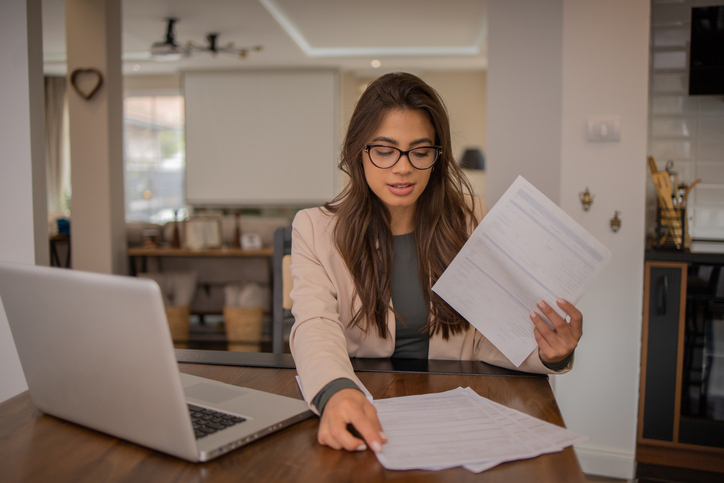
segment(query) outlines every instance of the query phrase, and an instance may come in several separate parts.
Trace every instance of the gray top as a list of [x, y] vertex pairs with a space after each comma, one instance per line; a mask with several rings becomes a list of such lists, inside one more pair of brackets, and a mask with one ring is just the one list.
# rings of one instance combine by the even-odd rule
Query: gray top
[[429, 337], [426, 330], [429, 309], [425, 301], [418, 273], [418, 261], [414, 233], [407, 234], [393, 237], [394, 249], [391, 278], [391, 295], [393, 306], [403, 319], [396, 317], [396, 330], [394, 358], [428, 359]]

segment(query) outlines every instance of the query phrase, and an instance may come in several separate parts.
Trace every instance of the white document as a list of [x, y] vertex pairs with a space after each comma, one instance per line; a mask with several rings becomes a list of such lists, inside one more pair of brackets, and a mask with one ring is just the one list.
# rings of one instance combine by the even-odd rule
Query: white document
[[507, 431], [485, 413], [464, 391], [455, 390], [443, 393], [376, 400], [374, 404], [380, 421], [388, 440], [377, 454], [378, 460], [388, 469], [404, 470], [411, 469], [442, 469], [490, 459], [505, 460], [535, 457], [535, 451], [513, 433]]
[[[529, 446], [535, 450], [537, 454], [546, 454], [560, 451], [564, 448], [579, 442], [585, 441], [588, 437], [584, 436], [510, 408], [478, 395], [471, 388], [465, 388], [469, 395], [479, 403], [488, 413], [490, 417], [495, 419], [507, 430], [515, 433], [521, 439], [525, 440]], [[482, 472], [508, 460], [499, 460], [465, 464], [464, 468], [477, 473]]]
[[539, 300], [543, 300], [565, 317], [556, 304], [557, 298], [563, 298], [574, 304], [578, 302], [595, 281], [611, 258], [611, 252], [550, 200], [523, 178], [519, 176], [485, 217], [432, 289], [487, 338], [517, 367], [526, 359], [537, 346], [533, 331], [534, 326], [529, 317]]
[[531, 458], [542, 454], [560, 451], [566, 446], [585, 439], [577, 434], [496, 403], [477, 394], [469, 388], [459, 388], [442, 393], [374, 400], [374, 405], [388, 441], [376, 455], [381, 464], [386, 468], [398, 470], [417, 469], [437, 470], [458, 466], [463, 466], [473, 472], [480, 472], [507, 461]]

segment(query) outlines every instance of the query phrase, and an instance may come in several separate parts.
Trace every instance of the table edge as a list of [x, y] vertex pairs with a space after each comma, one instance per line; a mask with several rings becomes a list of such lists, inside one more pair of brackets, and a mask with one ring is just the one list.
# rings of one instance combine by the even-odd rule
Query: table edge
[[[436, 374], [482, 375], [486, 376], [547, 378], [547, 374], [535, 374], [516, 371], [495, 366], [479, 361], [438, 360], [351, 358], [352, 366], [356, 372], [394, 372]], [[284, 354], [183, 349], [175, 349], [177, 362], [182, 363], [266, 368], [297, 369], [291, 354]]]

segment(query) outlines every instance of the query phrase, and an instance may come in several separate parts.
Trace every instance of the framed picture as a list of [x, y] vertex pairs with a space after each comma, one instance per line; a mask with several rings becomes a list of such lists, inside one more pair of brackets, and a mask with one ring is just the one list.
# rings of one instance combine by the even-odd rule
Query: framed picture
[[214, 216], [200, 216], [196, 217], [191, 217], [186, 223], [186, 247], [193, 250], [198, 250], [206, 248], [217, 248], [222, 245], [221, 228], [221, 222], [220, 217]]

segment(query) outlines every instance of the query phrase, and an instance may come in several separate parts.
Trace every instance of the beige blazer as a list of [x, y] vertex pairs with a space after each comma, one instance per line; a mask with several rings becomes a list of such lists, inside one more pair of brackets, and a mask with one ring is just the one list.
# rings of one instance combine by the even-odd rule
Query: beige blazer
[[[312, 410], [317, 411], [310, 403], [318, 392], [329, 382], [342, 377], [357, 381], [349, 357], [386, 358], [393, 354], [395, 346], [395, 316], [390, 310], [387, 321], [388, 331], [386, 339], [379, 337], [375, 329], [366, 334], [359, 327], [347, 327], [354, 313], [350, 310], [354, 288], [352, 277], [333, 241], [334, 216], [322, 208], [311, 208], [299, 212], [293, 221], [291, 270], [293, 285], [290, 295], [293, 301], [292, 312], [295, 318], [290, 337], [290, 346], [301, 382], [303, 393]], [[542, 364], [536, 350], [517, 368], [474, 327], [470, 326], [463, 334], [451, 335], [446, 341], [437, 333], [430, 339], [428, 359], [465, 360], [480, 360], [497, 366], [535, 373], [554, 373]], [[483, 201], [475, 197], [474, 202], [478, 219], [482, 219], [486, 209]], [[355, 297], [354, 310], [358, 310], [360, 302]], [[572, 366], [572, 360], [567, 367], [558, 373], [567, 372]]]

